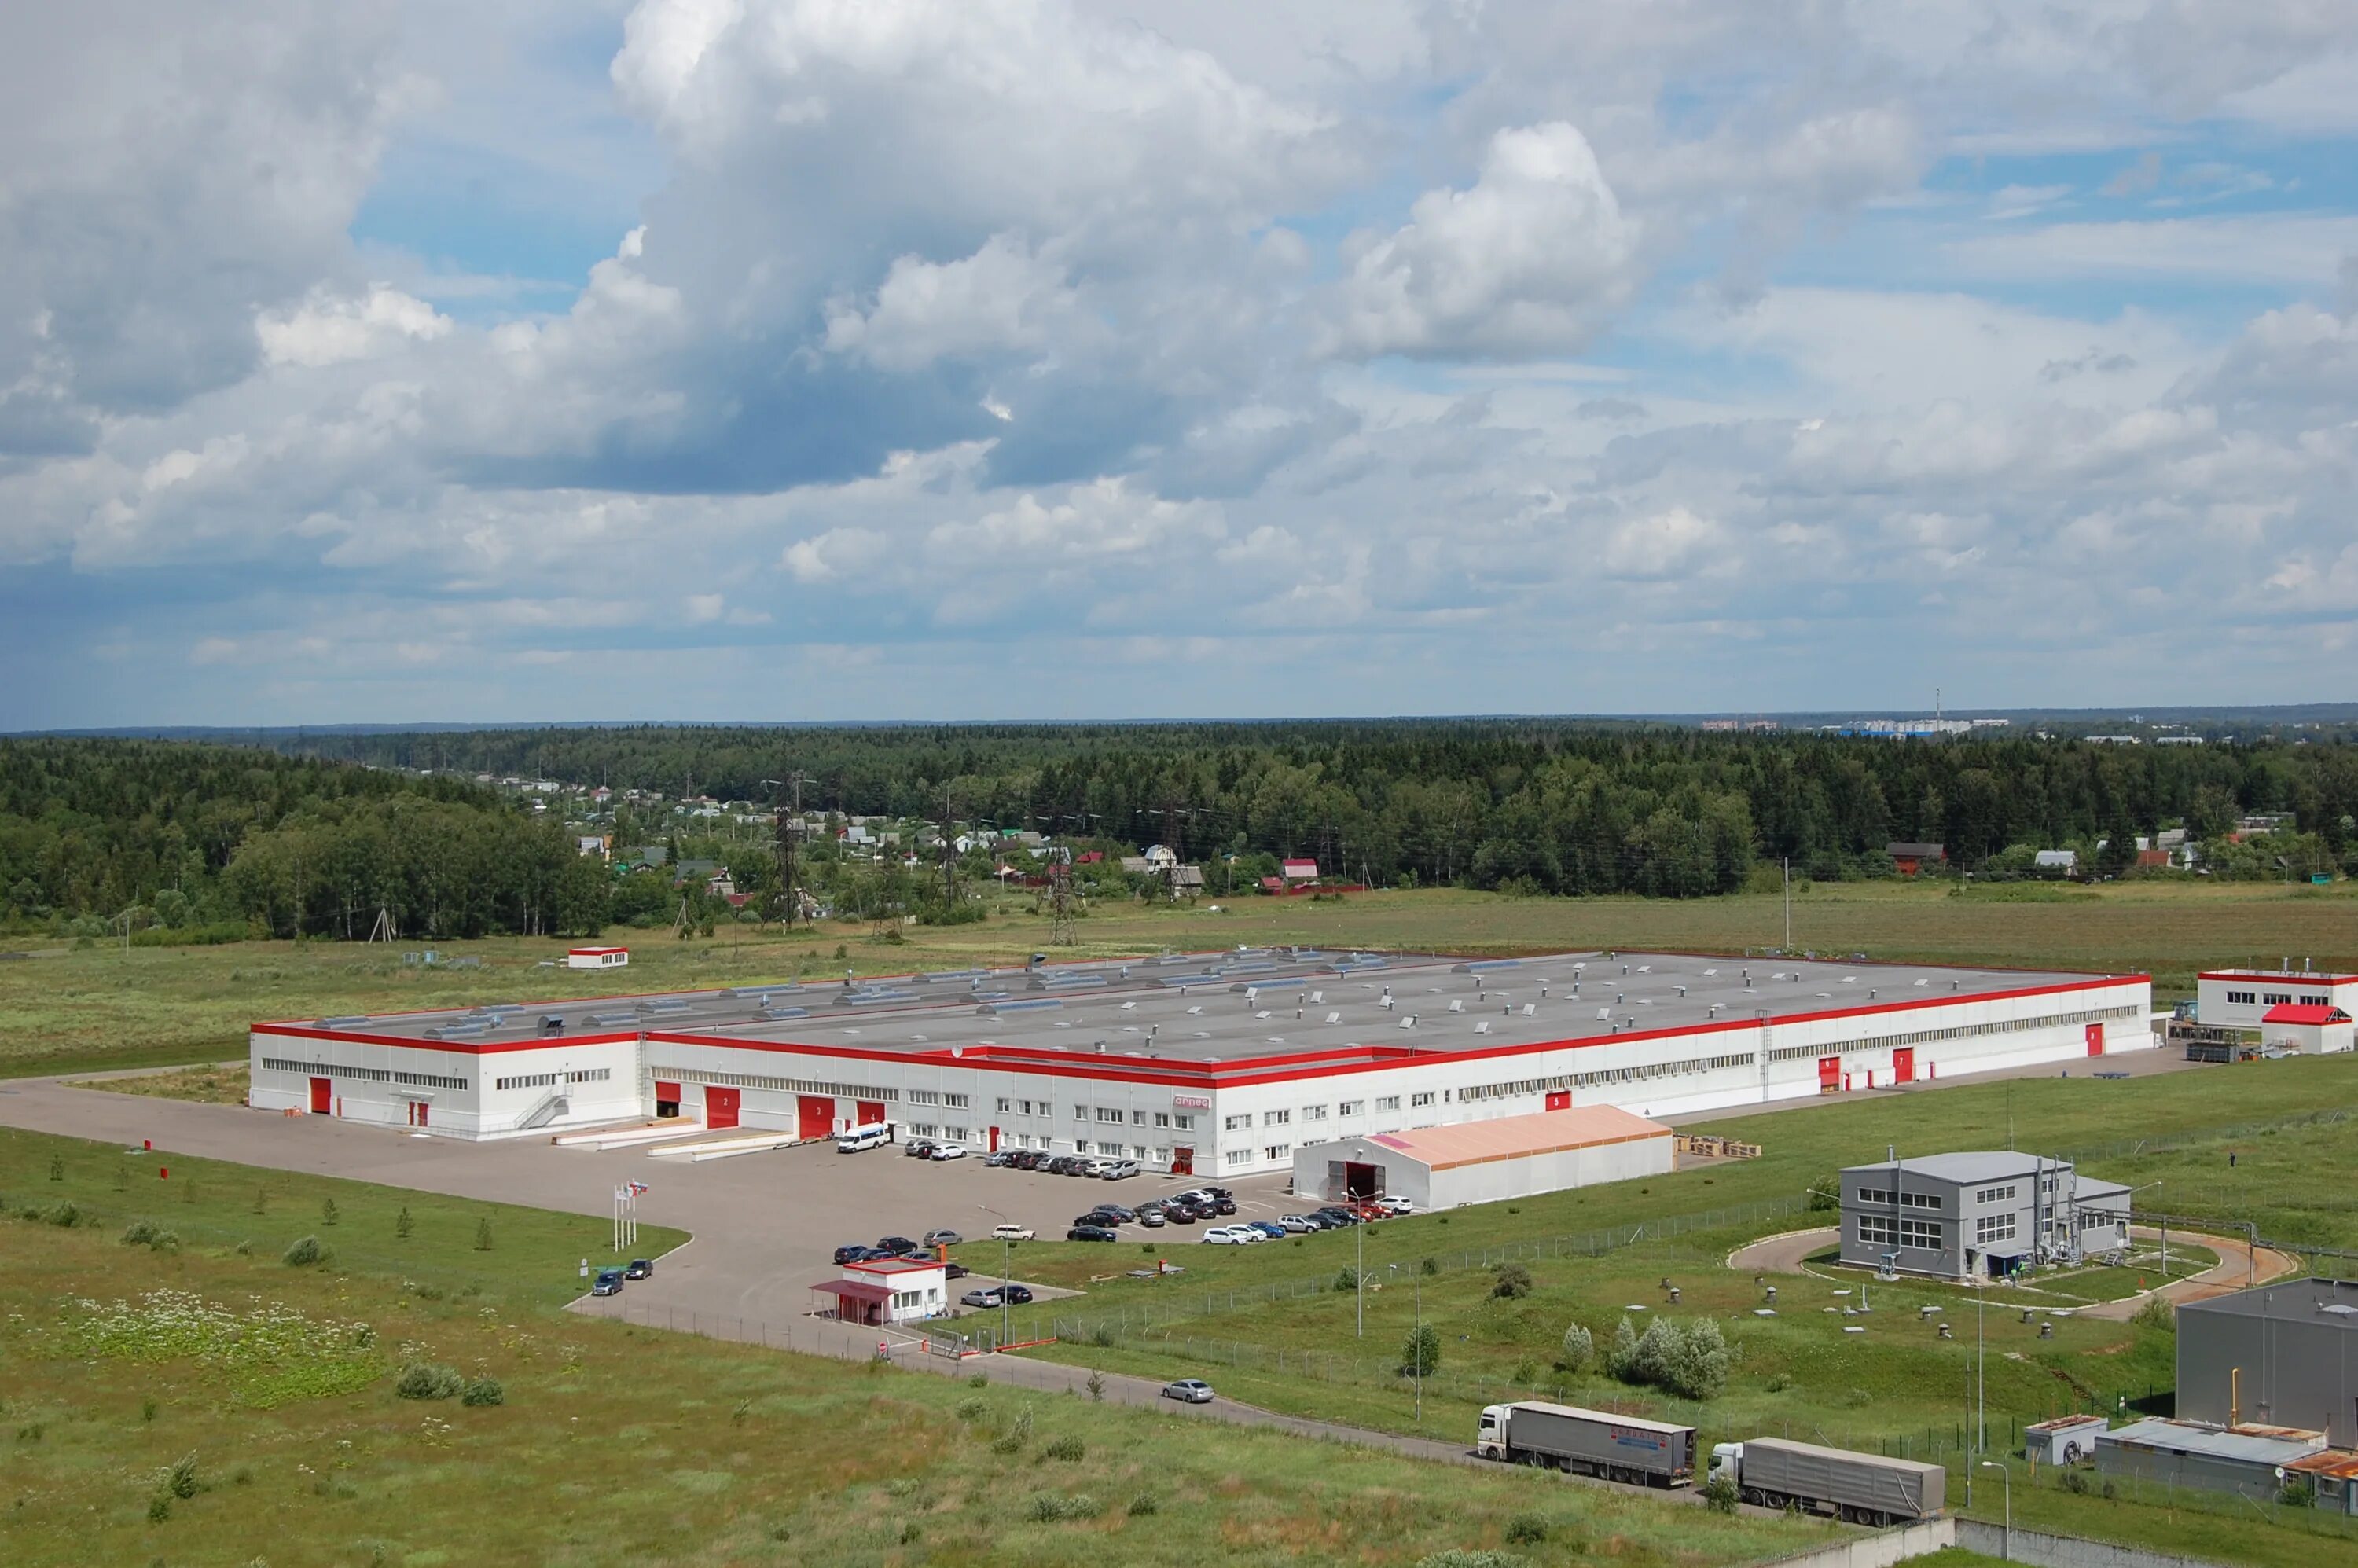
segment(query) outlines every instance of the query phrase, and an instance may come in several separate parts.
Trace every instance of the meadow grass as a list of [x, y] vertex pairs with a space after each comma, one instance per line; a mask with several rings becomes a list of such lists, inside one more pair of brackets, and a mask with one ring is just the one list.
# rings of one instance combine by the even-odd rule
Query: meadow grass
[[[224, 1059], [240, 1054], [251, 1022], [515, 1000], [609, 995], [839, 973], [847, 967], [869, 974], [1019, 961], [1049, 946], [1049, 925], [1022, 900], [1008, 900], [990, 920], [964, 927], [904, 927], [902, 942], [873, 941], [866, 924], [830, 923], [815, 930], [741, 927], [684, 942], [665, 931], [608, 933], [633, 949], [629, 968], [602, 973], [553, 968], [566, 944], [538, 937], [384, 946], [277, 941], [173, 948], [17, 943], [31, 957], [0, 965], [0, 1074], [47, 1073]], [[2188, 994], [2201, 968], [2293, 956], [2347, 968], [2358, 961], [2358, 889], [2158, 881], [1952, 894], [1947, 883], [1818, 884], [1793, 898], [1795, 946], [1883, 959], [2154, 973], [2159, 995]], [[1736, 952], [1783, 944], [1783, 901], [1756, 894], [1702, 900], [1520, 899], [1450, 889], [1314, 900], [1246, 896], [1220, 908], [1100, 903], [1080, 921], [1073, 957], [1282, 942], [1502, 954], [1606, 946]], [[404, 966], [400, 949], [478, 957], [480, 968]]]
[[[1514, 1547], [1532, 1565], [1608, 1558], [1641, 1568], [1757, 1563], [1831, 1539], [1823, 1523], [1714, 1516], [1692, 1506], [1606, 1492], [1532, 1471], [1447, 1469], [1368, 1450], [1140, 1409], [781, 1353], [559, 1314], [520, 1299], [435, 1297], [339, 1268], [301, 1271], [219, 1249], [127, 1248], [96, 1230], [11, 1231], [11, 1268], [0, 1273], [0, 1356], [9, 1369], [2, 1422], [9, 1563], [475, 1563], [1185, 1564], [1288, 1561], [1408, 1565], [1446, 1549], [1498, 1547], [1511, 1520], [1534, 1520], [1544, 1539]], [[272, 1403], [245, 1399], [186, 1328], [190, 1319], [263, 1313], [287, 1332], [332, 1335], [347, 1368]], [[460, 1383], [497, 1381], [500, 1403], [401, 1398], [402, 1367], [447, 1366]], [[95, 1314], [114, 1325], [103, 1349], [81, 1326]], [[556, 1249], [569, 1220], [546, 1216], [557, 1234], [525, 1246]]]

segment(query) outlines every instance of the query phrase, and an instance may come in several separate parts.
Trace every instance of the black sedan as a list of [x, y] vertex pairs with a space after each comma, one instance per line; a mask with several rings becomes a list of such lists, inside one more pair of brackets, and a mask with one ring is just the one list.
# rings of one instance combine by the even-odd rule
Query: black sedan
[[1094, 1242], [1114, 1242], [1120, 1239], [1118, 1232], [1109, 1227], [1093, 1224], [1078, 1224], [1069, 1229], [1066, 1236], [1067, 1241]]
[[637, 1281], [651, 1278], [654, 1271], [654, 1264], [651, 1260], [640, 1259], [632, 1260], [625, 1266], [624, 1274], [626, 1280]]
[[833, 1253], [833, 1262], [838, 1265], [863, 1261], [869, 1258], [872, 1249], [863, 1244], [849, 1244], [837, 1247]]
[[913, 1255], [919, 1250], [917, 1244], [906, 1237], [888, 1236], [880, 1239], [873, 1249], [875, 1253], [892, 1257], [903, 1257]]

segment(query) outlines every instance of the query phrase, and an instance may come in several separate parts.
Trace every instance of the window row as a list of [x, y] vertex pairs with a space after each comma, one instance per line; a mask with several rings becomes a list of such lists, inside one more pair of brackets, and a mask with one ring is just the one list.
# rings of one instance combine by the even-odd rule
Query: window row
[[[1896, 1201], [1899, 1206], [1937, 1209], [1942, 1206], [1942, 1199], [1937, 1194], [1908, 1192], [1898, 1195]], [[1893, 1190], [1861, 1187], [1857, 1193], [1857, 1201], [1862, 1204], [1888, 1206], [1896, 1203]]]

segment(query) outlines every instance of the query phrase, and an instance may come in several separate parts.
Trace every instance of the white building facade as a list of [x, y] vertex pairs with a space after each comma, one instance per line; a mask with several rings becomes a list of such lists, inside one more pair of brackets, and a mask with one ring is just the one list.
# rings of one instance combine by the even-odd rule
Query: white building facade
[[2197, 1018], [2204, 1025], [2259, 1030], [2267, 1012], [2280, 1006], [2332, 1007], [2358, 1018], [2358, 975], [2330, 973], [2291, 968], [2288, 964], [2281, 969], [2230, 969], [2204, 972], [2198, 976]]

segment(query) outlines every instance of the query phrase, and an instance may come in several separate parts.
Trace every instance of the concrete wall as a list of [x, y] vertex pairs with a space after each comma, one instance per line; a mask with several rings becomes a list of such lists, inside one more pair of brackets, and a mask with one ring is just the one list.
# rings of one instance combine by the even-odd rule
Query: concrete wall
[[[2045, 1568], [2227, 1568], [2214, 1562], [2125, 1545], [2017, 1528], [2011, 1531], [2011, 1560]], [[1974, 1519], [1958, 1519], [1955, 1545], [1988, 1557], [2004, 1557], [2008, 1550], [2007, 1532], [2003, 1526]]]
[[1834, 1544], [1772, 1561], [1774, 1568], [1882, 1568], [1938, 1552], [1957, 1544], [1958, 1520], [1942, 1518], [1840, 1541]]

